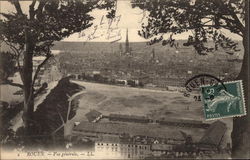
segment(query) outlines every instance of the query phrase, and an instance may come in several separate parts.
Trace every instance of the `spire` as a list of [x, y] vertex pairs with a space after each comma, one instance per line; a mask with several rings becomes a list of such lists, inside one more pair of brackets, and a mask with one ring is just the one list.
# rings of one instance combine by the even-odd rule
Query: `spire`
[[121, 42], [119, 46], [120, 56], [123, 55], [123, 48]]
[[125, 53], [130, 53], [129, 43], [128, 36], [128, 27], [126, 31], [126, 35], [125, 48]]

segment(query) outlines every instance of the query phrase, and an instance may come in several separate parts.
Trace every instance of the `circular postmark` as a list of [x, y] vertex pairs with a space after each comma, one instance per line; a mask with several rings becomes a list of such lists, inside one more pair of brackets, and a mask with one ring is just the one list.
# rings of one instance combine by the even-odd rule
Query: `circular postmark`
[[[185, 86], [186, 91], [183, 95], [186, 97], [190, 97], [191, 96], [191, 92], [194, 93], [193, 97], [195, 101], [201, 101], [200, 88], [202, 86], [208, 85], [209, 86], [216, 86], [220, 84], [220, 87], [217, 87], [217, 90], [225, 89], [223, 90], [227, 91], [227, 90], [224, 84], [223, 85], [223, 81], [216, 77], [212, 75], [208, 74], [200, 74], [192, 77], [186, 81]], [[210, 97], [211, 99], [214, 97]]]

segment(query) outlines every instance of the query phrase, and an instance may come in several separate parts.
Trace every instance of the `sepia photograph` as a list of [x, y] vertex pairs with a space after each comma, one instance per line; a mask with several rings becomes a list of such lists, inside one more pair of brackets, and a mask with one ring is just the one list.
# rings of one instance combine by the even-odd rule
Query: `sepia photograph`
[[249, 103], [250, 97], [249, 80], [249, 0], [0, 0], [0, 142], [0, 159], [6, 160], [75, 159], [141, 159], [146, 160], [163, 159], [250, 159], [250, 126]]

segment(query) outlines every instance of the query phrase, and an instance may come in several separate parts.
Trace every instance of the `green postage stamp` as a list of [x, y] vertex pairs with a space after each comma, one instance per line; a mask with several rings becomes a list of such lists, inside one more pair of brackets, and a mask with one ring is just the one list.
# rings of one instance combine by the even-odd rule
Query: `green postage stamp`
[[246, 111], [245, 107], [244, 96], [243, 88], [241, 79], [240, 81], [236, 81], [226, 82], [222, 84], [201, 86], [202, 96], [202, 100], [204, 105], [204, 109], [205, 119], [207, 120], [211, 120], [223, 118], [228, 117], [233, 117], [246, 115]]

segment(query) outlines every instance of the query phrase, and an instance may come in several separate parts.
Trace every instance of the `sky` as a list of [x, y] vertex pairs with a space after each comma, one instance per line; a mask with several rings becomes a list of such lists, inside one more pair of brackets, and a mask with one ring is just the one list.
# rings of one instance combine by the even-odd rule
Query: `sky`
[[[137, 8], [132, 9], [130, 2], [130, 0], [118, 0], [116, 16], [115, 21], [111, 25], [112, 31], [108, 30], [108, 19], [105, 17], [106, 13], [104, 10], [94, 10], [91, 14], [94, 18], [93, 25], [89, 28], [79, 33], [76, 33], [64, 39], [63, 41], [78, 41], [85, 42], [83, 41], [102, 42], [114, 42], [118, 41], [121, 42], [125, 42], [127, 28], [128, 30], [128, 36], [130, 42], [137, 42], [148, 41], [138, 35], [138, 32], [141, 28], [141, 23], [146, 21], [145, 15], [144, 17], [145, 12]], [[0, 12], [11, 12], [15, 11], [13, 6], [9, 3], [5, 1], [0, 1]], [[29, 1], [22, 1], [21, 6], [24, 12], [27, 13], [29, 4], [32, 3]], [[181, 34], [174, 37], [176, 39], [187, 39], [190, 32], [185, 33]], [[226, 30], [224, 30], [225, 33], [234, 39], [241, 40], [241, 38], [237, 35], [233, 34]]]

